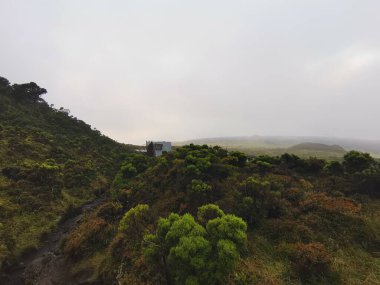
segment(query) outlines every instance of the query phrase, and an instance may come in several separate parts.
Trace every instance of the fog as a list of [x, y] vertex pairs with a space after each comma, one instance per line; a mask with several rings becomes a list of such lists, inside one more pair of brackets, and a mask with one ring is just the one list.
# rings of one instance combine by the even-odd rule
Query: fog
[[70, 109], [73, 115], [85, 121], [116, 140], [129, 143], [142, 144], [149, 139], [184, 140], [193, 138], [260, 134], [265, 135], [329, 136], [374, 139], [380, 139], [380, 31], [380, 1], [321, 0], [203, 1], [154, 1], [44, 0], [0, 0], [0, 75], [15, 83], [34, 81], [49, 91], [45, 99], [56, 106]]

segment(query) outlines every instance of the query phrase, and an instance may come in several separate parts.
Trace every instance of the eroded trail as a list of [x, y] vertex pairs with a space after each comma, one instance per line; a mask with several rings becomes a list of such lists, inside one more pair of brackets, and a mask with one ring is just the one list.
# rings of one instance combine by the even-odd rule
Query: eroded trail
[[69, 272], [69, 262], [64, 256], [61, 250], [60, 246], [67, 235], [81, 220], [85, 214], [93, 209], [97, 206], [105, 199], [100, 198], [83, 206], [79, 214], [74, 217], [67, 220], [59, 225], [47, 238], [43, 246], [36, 250], [23, 256], [20, 260], [18, 264], [8, 268], [2, 276], [0, 276], [0, 284], [5, 285], [11, 285], [34, 284], [42, 285], [55, 284], [63, 284], [68, 285], [81, 284], [80, 278], [71, 278]]

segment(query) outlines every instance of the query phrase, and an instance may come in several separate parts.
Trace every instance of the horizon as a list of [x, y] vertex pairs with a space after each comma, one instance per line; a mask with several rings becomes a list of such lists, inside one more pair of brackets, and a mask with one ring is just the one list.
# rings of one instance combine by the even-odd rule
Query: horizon
[[[375, 142], [380, 141], [380, 139], [371, 139], [355, 137], [348, 137], [330, 136], [326, 136], [304, 135], [268, 135], [254, 134], [252, 135], [244, 135], [224, 136], [208, 137], [194, 138], [186, 140], [180, 142], [195, 140], [209, 139], [213, 139], [234, 138], [251, 138], [255, 137], [264, 138], [305, 138], [328, 139], [332, 139], [353, 140], [364, 141]], [[176, 142], [178, 141], [173, 141]]]
[[35, 82], [49, 91], [45, 101], [56, 106], [70, 109], [72, 114], [119, 142], [139, 144], [150, 138], [159, 138], [171, 141], [183, 141], [201, 138], [248, 136], [255, 133], [270, 136], [330, 137], [359, 139], [380, 141], [380, 129], [374, 124], [380, 121], [380, 103], [378, 75], [380, 71], [380, 19], [375, 11], [380, 11], [380, 2], [348, 0], [303, 2], [298, 0], [286, 1], [193, 1], [189, 3], [170, 1], [114, 1], [110, 4], [99, 1], [61, 1], [47, 2], [42, 0], [24, 1], [4, 0], [0, 13], [0, 30], [3, 38], [0, 50], [1, 74], [13, 83]]

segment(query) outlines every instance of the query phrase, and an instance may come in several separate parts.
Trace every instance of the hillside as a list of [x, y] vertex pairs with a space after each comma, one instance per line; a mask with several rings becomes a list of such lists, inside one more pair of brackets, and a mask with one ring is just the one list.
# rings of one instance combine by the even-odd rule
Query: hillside
[[380, 283], [380, 163], [368, 154], [356, 151], [347, 152], [339, 146], [310, 143], [299, 144], [293, 147], [297, 152], [315, 150], [340, 153], [340, 161], [328, 161], [316, 157], [301, 158], [293, 154], [251, 156], [245, 153], [204, 145], [184, 145], [158, 157], [132, 152], [132, 148], [109, 139], [63, 110], [50, 107], [41, 97], [47, 92], [33, 83], [12, 85], [0, 77], [0, 240], [0, 284], [85, 284], [236, 285], [266, 284], [271, 285], [331, 284], [336, 285], [371, 285]]
[[64, 109], [58, 110], [51, 107], [41, 98], [47, 91], [34, 83], [10, 85], [6, 78], [0, 78], [0, 260], [0, 268], [12, 263], [14, 259], [40, 245], [42, 237], [47, 234], [62, 220], [70, 216], [83, 204], [106, 192], [120, 164], [120, 160], [129, 152], [129, 147], [118, 143], [102, 135], [85, 123], [71, 116]]

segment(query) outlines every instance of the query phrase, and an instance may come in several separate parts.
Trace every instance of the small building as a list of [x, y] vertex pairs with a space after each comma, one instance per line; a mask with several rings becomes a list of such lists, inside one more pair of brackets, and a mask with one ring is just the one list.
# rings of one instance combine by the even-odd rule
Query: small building
[[172, 150], [172, 146], [171, 142], [161, 141], [153, 142], [155, 141], [146, 141], [146, 147], [148, 154], [149, 152], [149, 148], [151, 144], [153, 145], [153, 149], [155, 157], [156, 156], [161, 156], [163, 152], [169, 152]]

